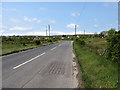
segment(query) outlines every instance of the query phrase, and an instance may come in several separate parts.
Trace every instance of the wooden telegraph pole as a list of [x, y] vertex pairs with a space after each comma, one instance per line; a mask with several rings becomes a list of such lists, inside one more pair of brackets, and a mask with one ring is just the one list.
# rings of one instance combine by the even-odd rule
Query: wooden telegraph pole
[[77, 25], [75, 23], [75, 34], [76, 36], [76, 31]]
[[46, 37], [47, 35], [47, 25], [46, 27]]
[[50, 38], [50, 25], [48, 25], [49, 35], [49, 40]]

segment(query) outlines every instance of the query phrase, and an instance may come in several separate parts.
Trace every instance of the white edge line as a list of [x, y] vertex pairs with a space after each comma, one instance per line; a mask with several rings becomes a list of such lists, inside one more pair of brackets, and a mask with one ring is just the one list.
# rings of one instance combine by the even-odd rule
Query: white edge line
[[45, 54], [45, 52], [43, 53], [42, 54], [35, 57], [25, 62], [14, 67], [12, 68], [15, 69], [16, 69], [28, 63], [41, 56]]
[[53, 50], [58, 47], [55, 47], [50, 50]]

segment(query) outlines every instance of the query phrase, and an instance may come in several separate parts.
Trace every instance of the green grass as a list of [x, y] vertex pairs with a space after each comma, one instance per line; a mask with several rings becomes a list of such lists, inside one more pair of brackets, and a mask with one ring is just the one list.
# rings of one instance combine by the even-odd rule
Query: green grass
[[75, 42], [74, 43], [74, 47], [78, 61], [81, 68], [83, 81], [84, 81], [86, 89], [87, 88], [117, 88], [118, 82], [118, 69], [117, 64], [112, 62], [108, 60], [106, 60], [106, 58], [96, 54], [94, 52], [90, 51], [90, 49], [86, 46], [83, 47], [79, 45]]
[[[27, 44], [26, 46], [15, 44], [3, 44], [2, 47], [2, 53], [3, 55], [6, 54], [19, 51], [22, 50], [33, 48], [36, 48], [37, 46], [33, 44], [34, 45], [30, 44]], [[40, 46], [40, 45], [39, 44], [39, 46]]]
[[49, 44], [58, 43], [60, 41], [55, 41], [57, 42], [51, 42], [43, 43], [39, 45], [33, 44], [26, 44], [26, 46], [24, 46], [21, 44], [11, 44], [9, 43], [10, 44], [4, 43], [2, 45], [2, 55], [4, 55], [17, 52], [30, 49], [39, 47], [44, 46]]
[[[102, 55], [107, 47], [107, 42], [106, 38], [88, 38], [90, 39], [86, 39], [85, 41], [87, 44], [90, 49], [91, 47], [91, 50], [99, 54], [100, 55]], [[104, 56], [106, 56], [105, 54]]]
[[107, 47], [107, 42], [105, 38], [91, 38], [87, 40], [86, 39], [86, 43], [90, 46], [94, 48], [97, 47], [99, 49], [103, 49]]

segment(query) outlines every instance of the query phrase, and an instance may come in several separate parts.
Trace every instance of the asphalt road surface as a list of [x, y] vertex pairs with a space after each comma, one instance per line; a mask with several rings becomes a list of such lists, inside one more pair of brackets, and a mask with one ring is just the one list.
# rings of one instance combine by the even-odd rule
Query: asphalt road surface
[[72, 42], [70, 41], [65, 41], [55, 44], [53, 44], [37, 48], [9, 55], [3, 56], [2, 59], [2, 87], [5, 88], [75, 88], [76, 86], [74, 78], [72, 74], [73, 73], [72, 64], [73, 57], [72, 46]]

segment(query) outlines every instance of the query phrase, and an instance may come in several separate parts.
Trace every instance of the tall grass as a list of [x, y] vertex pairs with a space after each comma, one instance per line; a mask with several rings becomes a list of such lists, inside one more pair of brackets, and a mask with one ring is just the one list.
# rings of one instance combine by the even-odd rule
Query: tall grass
[[85, 83], [85, 87], [88, 88], [117, 88], [118, 86], [118, 66], [117, 64], [110, 61], [106, 59], [106, 58], [99, 55], [98, 55], [90, 50], [89, 47], [85, 46], [82, 46], [78, 45], [75, 41], [74, 43], [74, 47], [78, 61], [80, 66], [82, 70], [82, 74], [83, 80]]
[[[106, 38], [90, 38], [87, 40], [85, 40], [89, 48], [91, 48], [91, 50], [96, 52], [97, 54], [102, 55], [104, 54], [102, 53], [104, 53], [107, 48], [107, 43]], [[106, 54], [105, 52], [104, 56], [106, 56]]]

